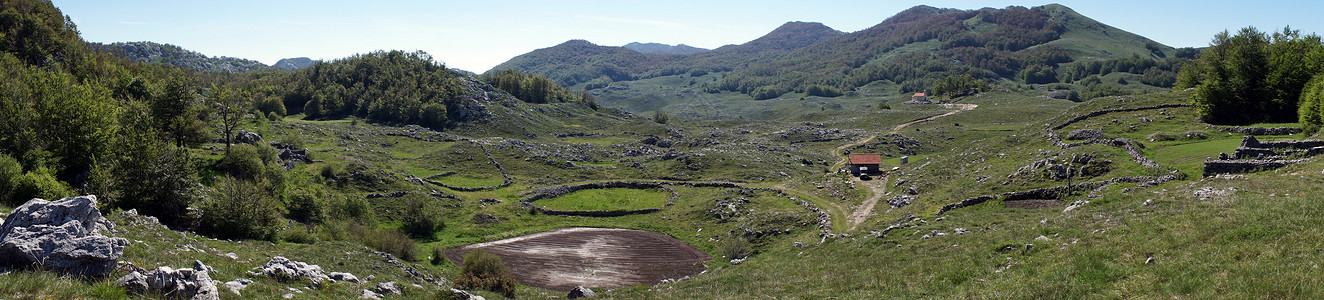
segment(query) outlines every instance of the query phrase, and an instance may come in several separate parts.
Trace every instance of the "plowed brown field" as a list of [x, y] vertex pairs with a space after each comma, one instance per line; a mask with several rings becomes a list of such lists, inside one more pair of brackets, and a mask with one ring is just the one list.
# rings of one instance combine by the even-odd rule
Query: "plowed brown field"
[[669, 278], [679, 278], [698, 273], [706, 268], [703, 262], [712, 259], [710, 255], [689, 244], [662, 233], [628, 229], [594, 228], [565, 228], [502, 240], [468, 245], [447, 250], [444, 255], [457, 265], [461, 265], [464, 254], [475, 249], [481, 249], [501, 257], [521, 284], [560, 291], [568, 291], [579, 285], [597, 288], [616, 288], [640, 284], [652, 285]]

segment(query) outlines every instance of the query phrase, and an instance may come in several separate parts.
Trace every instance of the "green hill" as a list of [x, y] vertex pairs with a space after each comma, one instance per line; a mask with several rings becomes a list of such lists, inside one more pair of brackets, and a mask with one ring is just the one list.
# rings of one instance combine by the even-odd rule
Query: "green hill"
[[1054, 4], [1030, 8], [1012, 6], [1002, 9], [959, 10], [919, 6], [903, 11], [873, 27], [853, 33], [842, 33], [817, 23], [791, 22], [754, 41], [684, 56], [626, 55], [603, 49], [588, 51], [587, 42], [578, 41], [527, 53], [493, 69], [517, 69], [545, 76], [566, 85], [575, 86], [593, 81], [584, 88], [600, 90], [612, 82], [625, 82], [682, 74], [722, 73], [719, 81], [697, 87], [702, 90], [736, 92], [764, 99], [792, 92], [804, 92], [808, 86], [820, 85], [848, 91], [876, 82], [885, 81], [906, 86], [908, 91], [922, 91], [931, 88], [933, 83], [946, 77], [965, 74], [992, 82], [1005, 81], [1027, 83], [1026, 74], [1047, 74], [1034, 76], [1028, 83], [1058, 82], [1059, 67], [1073, 62], [1127, 58], [1135, 56], [1158, 61], [1172, 55], [1174, 49], [1082, 16], [1064, 6]]

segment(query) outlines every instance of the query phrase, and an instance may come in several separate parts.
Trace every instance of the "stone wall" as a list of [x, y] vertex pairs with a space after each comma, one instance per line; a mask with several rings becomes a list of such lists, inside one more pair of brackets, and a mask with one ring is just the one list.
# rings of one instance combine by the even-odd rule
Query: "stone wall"
[[679, 197], [679, 193], [674, 189], [659, 183], [636, 181], [613, 181], [609, 182], [599, 182], [574, 185], [567, 185], [547, 187], [528, 192], [523, 195], [529, 195], [520, 201], [524, 207], [549, 215], [586, 216], [595, 217], [609, 217], [649, 213], [660, 211], [660, 208], [650, 208], [633, 210], [574, 211], [554, 210], [534, 205], [532, 202], [566, 195], [580, 190], [591, 189], [620, 188], [640, 189], [659, 188], [671, 192], [670, 198], [664, 206], [674, 205], [675, 198]]

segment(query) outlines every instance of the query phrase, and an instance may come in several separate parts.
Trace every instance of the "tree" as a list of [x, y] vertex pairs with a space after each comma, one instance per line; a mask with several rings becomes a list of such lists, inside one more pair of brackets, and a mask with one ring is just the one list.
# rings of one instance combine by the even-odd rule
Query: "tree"
[[1226, 31], [1217, 34], [1209, 48], [1200, 53], [1195, 63], [1183, 69], [1177, 77], [1178, 88], [1197, 88], [1193, 101], [1204, 122], [1223, 124], [1242, 124], [1265, 121], [1276, 122], [1289, 122], [1297, 119], [1298, 105], [1304, 87], [1311, 77], [1324, 70], [1324, 49], [1320, 37], [1313, 35], [1302, 36], [1298, 31], [1287, 28], [1271, 35], [1259, 31], [1253, 27], [1245, 27], [1233, 35]]
[[1301, 95], [1298, 117], [1304, 132], [1307, 136], [1317, 134], [1324, 124], [1324, 73], [1314, 77], [1304, 88]]
[[176, 146], [197, 145], [206, 141], [208, 128], [206, 121], [207, 114], [206, 109], [198, 100], [196, 88], [184, 79], [178, 78], [172, 78], [167, 81], [162, 92], [154, 94], [151, 98], [151, 114], [155, 121], [155, 127], [168, 138], [175, 141]]
[[244, 180], [225, 176], [219, 178], [208, 192], [202, 207], [201, 230], [219, 238], [238, 239], [275, 239], [284, 210], [272, 186], [260, 181]]
[[221, 87], [213, 86], [209, 96], [212, 106], [228, 149], [233, 144], [232, 140], [234, 132], [242, 121], [244, 117], [252, 108], [249, 92], [241, 90], [236, 91], [228, 87], [220, 86]]

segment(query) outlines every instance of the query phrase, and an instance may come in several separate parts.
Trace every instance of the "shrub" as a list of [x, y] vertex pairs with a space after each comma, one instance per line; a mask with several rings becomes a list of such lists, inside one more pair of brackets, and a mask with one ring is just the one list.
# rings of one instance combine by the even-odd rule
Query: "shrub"
[[430, 263], [435, 266], [441, 265], [445, 261], [444, 250], [439, 246], [433, 248], [431, 255]]
[[274, 112], [268, 112], [266, 116], [269, 121], [278, 121], [282, 118]]
[[234, 144], [227, 150], [225, 155], [218, 163], [219, 169], [223, 170], [235, 177], [245, 179], [251, 179], [255, 178], [261, 174], [263, 167], [261, 154], [258, 153], [258, 149], [252, 145], [246, 144]]
[[314, 227], [310, 225], [297, 225], [291, 226], [280, 232], [280, 240], [293, 243], [304, 244], [314, 244], [319, 240], [313, 231]]
[[438, 210], [436, 205], [430, 205], [425, 198], [411, 197], [405, 211], [403, 226], [404, 231], [408, 233], [415, 238], [431, 238], [434, 232], [444, 227], [441, 214]]
[[8, 204], [12, 206], [20, 205], [34, 198], [40, 198], [48, 200], [55, 200], [72, 194], [72, 192], [67, 184], [58, 180], [52, 175], [50, 170], [45, 168], [39, 168], [39, 169], [28, 172], [19, 177], [17, 181], [11, 198]]
[[461, 274], [455, 279], [455, 283], [463, 289], [481, 289], [496, 292], [508, 297], [514, 297], [517, 281], [499, 256], [480, 250], [472, 250], [464, 256]]
[[398, 230], [391, 228], [371, 228], [358, 223], [350, 223], [347, 229], [348, 235], [360, 238], [359, 242], [369, 247], [391, 254], [408, 261], [417, 261], [417, 254], [414, 242], [406, 235]]
[[745, 238], [733, 235], [728, 235], [727, 237], [718, 242], [718, 246], [724, 256], [729, 259], [734, 259], [746, 257], [751, 254], [750, 244]]
[[315, 224], [323, 222], [326, 217], [326, 205], [324, 199], [326, 195], [315, 190], [301, 188], [290, 193], [286, 200], [286, 206], [288, 210], [287, 218], [310, 224]]
[[22, 166], [16, 159], [6, 154], [0, 153], [0, 201], [4, 201], [6, 203], [10, 202], [8, 199], [15, 189], [19, 179], [22, 175]]
[[275, 240], [279, 222], [284, 209], [271, 186], [258, 182], [221, 176], [216, 182], [213, 188], [209, 190], [202, 206], [201, 231], [219, 238], [236, 239], [256, 239]]

